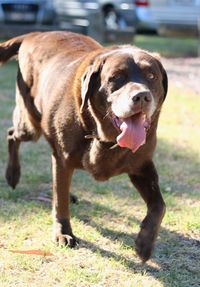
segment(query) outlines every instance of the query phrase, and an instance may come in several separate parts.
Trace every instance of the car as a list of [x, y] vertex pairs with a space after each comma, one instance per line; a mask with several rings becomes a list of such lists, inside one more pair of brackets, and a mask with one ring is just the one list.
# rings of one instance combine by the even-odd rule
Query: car
[[53, 4], [53, 0], [0, 0], [0, 36], [12, 36], [14, 35], [37, 30], [47, 29], [47, 27], [51, 28], [56, 19], [55, 12]]
[[196, 34], [200, 28], [200, 0], [135, 0], [136, 12], [138, 20], [138, 24], [137, 29], [145, 31], [154, 30], [162, 34], [170, 34], [174, 33], [179, 34]]
[[122, 0], [96, 0], [98, 1], [90, 0], [80, 0], [72, 1], [58, 0], [54, 0], [54, 5], [58, 20], [61, 25], [61, 28], [71, 29], [76, 28], [80, 30], [84, 33], [88, 34], [101, 41], [105, 38], [108, 31], [112, 31], [111, 35], [115, 35], [121, 33], [120, 35], [122, 38], [122, 34], [128, 33], [133, 36], [135, 32], [137, 20], [136, 17], [135, 5], [134, 5], [132, 0], [128, 1]]
[[154, 16], [152, 9], [152, 2], [151, 2], [147, 0], [135, 0], [134, 2], [136, 11], [137, 23], [137, 32], [157, 32], [158, 28], [158, 24], [156, 19]]
[[105, 24], [108, 29], [122, 29], [126, 27], [128, 27], [135, 28], [137, 23], [135, 6], [132, 0], [128, 1], [120, 0], [110, 1], [112, 0], [98, 0], [99, 5], [102, 12]]

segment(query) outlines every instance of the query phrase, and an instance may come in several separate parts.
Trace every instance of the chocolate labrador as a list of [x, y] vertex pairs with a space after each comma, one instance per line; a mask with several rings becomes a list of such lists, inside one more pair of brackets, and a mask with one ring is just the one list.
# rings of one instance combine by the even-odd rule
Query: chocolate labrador
[[8, 130], [8, 163], [6, 173], [6, 178], [9, 185], [15, 188], [20, 178], [19, 148], [22, 141], [37, 141], [40, 136], [44, 135], [52, 149], [53, 193], [53, 207], [54, 239], [61, 244], [65, 244], [71, 247], [76, 246], [77, 240], [73, 234], [70, 222], [70, 212], [69, 208], [71, 179], [75, 169], [83, 169], [87, 171], [97, 180], [103, 181], [122, 173], [127, 173], [131, 181], [141, 195], [147, 205], [147, 214], [142, 222], [140, 231], [136, 240], [136, 249], [138, 254], [143, 261], [149, 260], [165, 210], [165, 204], [159, 189], [158, 176], [152, 160], [156, 144], [156, 131], [161, 107], [165, 99], [167, 91], [167, 76], [158, 56], [130, 45], [122, 45], [105, 48], [89, 37], [69, 32], [61, 32], [32, 33], [17, 37], [0, 44], [0, 62], [4, 63], [17, 54], [19, 64], [16, 87], [16, 106], [13, 113], [13, 127]]

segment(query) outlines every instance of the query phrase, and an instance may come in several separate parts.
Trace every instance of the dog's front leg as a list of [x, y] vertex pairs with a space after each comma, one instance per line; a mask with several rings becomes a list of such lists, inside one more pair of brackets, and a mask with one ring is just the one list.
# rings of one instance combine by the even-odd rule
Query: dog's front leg
[[150, 161], [143, 167], [137, 175], [129, 175], [130, 179], [137, 189], [146, 203], [147, 205], [147, 214], [142, 222], [140, 231], [136, 240], [136, 250], [143, 262], [147, 261], [151, 255], [161, 222], [165, 213], [165, 204], [161, 195], [158, 182], [158, 176], [155, 168], [153, 162]]
[[62, 161], [57, 158], [52, 154], [52, 163], [53, 185], [53, 223], [54, 227], [53, 234], [54, 240], [58, 242], [60, 246], [61, 245], [67, 245], [70, 247], [74, 247], [76, 244], [76, 239], [72, 232], [70, 221], [70, 206], [69, 208], [70, 200], [70, 187], [73, 170], [72, 168], [63, 165]]

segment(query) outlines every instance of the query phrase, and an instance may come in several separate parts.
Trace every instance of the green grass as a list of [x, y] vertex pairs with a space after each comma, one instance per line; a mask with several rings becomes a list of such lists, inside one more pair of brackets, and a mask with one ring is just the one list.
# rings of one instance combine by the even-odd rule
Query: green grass
[[[165, 57], [197, 57], [199, 53], [200, 49], [200, 40], [196, 37], [192, 37], [186, 36], [188, 37], [180, 36], [168, 36], [150, 35], [136, 34], [133, 39], [133, 44], [143, 49], [158, 53]], [[123, 39], [122, 41], [118, 43], [120, 44], [124, 44]]]
[[[200, 152], [199, 148], [200, 136], [199, 124], [200, 120], [199, 108], [200, 104], [200, 97], [171, 87], [162, 112], [158, 135], [158, 148], [154, 158], [160, 175], [160, 184], [167, 207], [167, 211], [152, 259], [143, 266], [135, 253], [134, 246], [134, 240], [139, 229], [139, 224], [144, 216], [146, 211], [144, 203], [133, 188], [126, 175], [119, 176], [104, 183], [97, 183], [84, 172], [77, 171], [73, 179], [72, 192], [79, 196], [79, 204], [71, 206], [72, 222], [74, 232], [80, 239], [79, 247], [73, 250], [56, 247], [51, 240], [51, 205], [48, 201], [41, 202], [37, 199], [41, 195], [47, 197], [51, 196], [50, 150], [46, 142], [41, 139], [38, 144], [24, 143], [21, 150], [22, 175], [20, 183], [14, 192], [7, 185], [4, 178], [4, 171], [6, 163], [6, 129], [11, 126], [11, 117], [14, 104], [13, 80], [16, 73], [12, 63], [0, 69], [0, 152], [1, 156], [0, 169], [0, 285], [4, 287], [13, 286], [36, 286], [113, 287], [177, 287], [199, 286], [200, 262], [200, 240], [200, 183], [199, 178]], [[51, 252], [53, 256], [23, 255], [10, 252], [13, 250], [31, 250], [40, 249], [46, 252]]]
[[198, 38], [186, 37], [165, 37], [150, 35], [136, 35], [134, 39], [134, 44], [142, 48], [147, 49], [151, 51], [160, 53], [163, 56], [172, 57], [197, 56], [198, 50]]

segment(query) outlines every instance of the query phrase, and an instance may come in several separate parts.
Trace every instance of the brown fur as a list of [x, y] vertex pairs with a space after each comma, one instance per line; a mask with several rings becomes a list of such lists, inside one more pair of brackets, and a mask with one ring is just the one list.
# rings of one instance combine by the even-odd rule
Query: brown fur
[[[14, 38], [0, 45], [0, 63], [4, 63], [12, 57], [18, 54], [19, 66], [17, 80], [16, 103], [13, 118], [13, 127], [8, 132], [8, 148], [9, 156], [6, 177], [9, 184], [14, 188], [20, 179], [20, 166], [18, 152], [21, 141], [36, 140], [43, 134], [52, 148], [54, 237], [60, 244], [76, 245], [76, 239], [72, 232], [70, 223], [69, 200], [70, 184], [74, 169], [80, 168], [89, 171], [96, 180], [105, 180], [113, 176], [126, 172], [146, 203], [148, 211], [136, 241], [136, 249], [143, 262], [150, 257], [154, 244], [165, 210], [165, 205], [159, 190], [157, 173], [152, 160], [156, 144], [156, 131], [160, 110], [167, 92], [167, 76], [157, 56], [132, 46], [120, 46], [105, 48], [89, 37], [72, 33], [62, 32], [48, 32], [46, 33], [33, 33]], [[126, 148], [114, 147], [119, 130], [114, 126], [112, 118], [113, 112], [121, 114], [125, 117], [140, 111], [140, 107], [151, 119], [151, 126], [147, 133], [146, 143], [134, 153]], [[140, 98], [139, 103], [135, 100], [138, 95], [146, 97]]]

